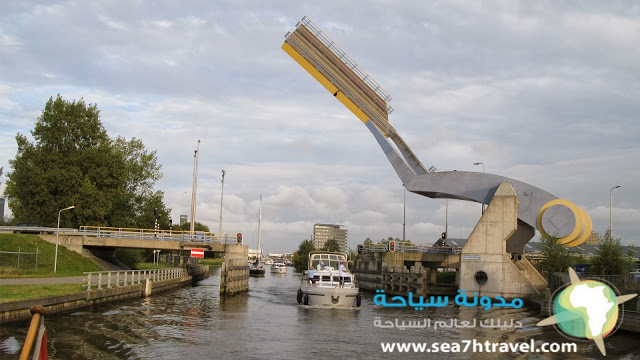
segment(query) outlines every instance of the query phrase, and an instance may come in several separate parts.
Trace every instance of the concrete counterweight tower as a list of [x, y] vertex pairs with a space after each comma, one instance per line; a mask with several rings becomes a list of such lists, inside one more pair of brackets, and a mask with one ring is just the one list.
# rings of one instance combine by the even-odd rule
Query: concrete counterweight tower
[[507, 250], [509, 242], [519, 242], [522, 238], [522, 231], [528, 231], [529, 227], [518, 227], [518, 199], [512, 186], [507, 182], [502, 182], [496, 191], [489, 205], [472, 232], [468, 240], [463, 247], [461, 253], [458, 284], [460, 289], [466, 290], [468, 295], [477, 292], [481, 296], [512, 298], [541, 293], [548, 286], [546, 281], [525, 257], [511, 254]]

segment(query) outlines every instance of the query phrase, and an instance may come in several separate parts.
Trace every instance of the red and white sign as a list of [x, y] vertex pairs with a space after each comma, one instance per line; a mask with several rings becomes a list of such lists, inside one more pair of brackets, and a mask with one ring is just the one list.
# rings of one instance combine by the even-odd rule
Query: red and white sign
[[194, 248], [195, 249], [191, 249], [191, 257], [198, 258], [204, 258], [204, 249], [200, 249]]

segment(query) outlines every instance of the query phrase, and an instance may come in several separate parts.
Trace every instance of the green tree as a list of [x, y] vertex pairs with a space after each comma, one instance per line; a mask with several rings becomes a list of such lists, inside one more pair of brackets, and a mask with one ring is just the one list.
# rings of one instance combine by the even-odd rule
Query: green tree
[[363, 244], [366, 246], [371, 244], [374, 242], [368, 237], [367, 237], [364, 242]]
[[[210, 232], [208, 226], [202, 224], [196, 221], [194, 225], [194, 231], [205, 232]], [[178, 225], [177, 224], [178, 228], [177, 230], [186, 231], [190, 231], [190, 223], [188, 222], [182, 225]]]
[[169, 228], [169, 209], [164, 208], [163, 199], [164, 193], [160, 191], [154, 191], [153, 187], [156, 181], [162, 178], [161, 165], [157, 164], [156, 152], [147, 152], [141, 140], [133, 138], [129, 141], [119, 135], [113, 142], [113, 150], [118, 158], [122, 159], [124, 170], [123, 186], [119, 190], [113, 202], [114, 211], [111, 212], [108, 221], [112, 226], [142, 228], [153, 228], [155, 224], [155, 218], [157, 213], [159, 225], [161, 229]]
[[292, 261], [293, 261], [296, 272], [301, 272], [307, 269], [308, 265], [309, 253], [315, 251], [315, 249], [312, 240], [305, 240], [300, 243], [298, 250], [294, 252]]
[[322, 251], [339, 252], [341, 251], [340, 245], [338, 243], [335, 239], [328, 239], [324, 244], [321, 249]]
[[624, 252], [624, 248], [621, 244], [620, 238], [612, 236], [611, 231], [608, 229], [604, 237], [600, 239], [599, 246], [596, 254], [592, 259], [591, 266], [589, 269], [589, 273], [596, 275], [622, 275], [627, 274], [634, 268], [634, 260]]
[[574, 259], [565, 246], [558, 243], [558, 239], [554, 237], [546, 237], [542, 236], [540, 240], [542, 253], [544, 258], [540, 264], [540, 270], [545, 271], [550, 273], [555, 272], [566, 272], [568, 267], [572, 266], [574, 263]]
[[148, 153], [140, 141], [135, 139], [128, 142], [122, 138], [110, 139], [99, 118], [99, 111], [96, 105], [86, 104], [83, 100], [68, 102], [59, 96], [50, 98], [31, 132], [34, 141], [30, 142], [25, 135], [17, 134], [16, 139], [18, 149], [15, 159], [9, 161], [13, 171], [8, 173], [5, 194], [10, 199], [9, 206], [17, 221], [32, 221], [47, 226], [56, 226], [58, 210], [74, 204], [75, 210], [61, 213], [61, 227], [77, 227], [81, 225], [91, 225], [153, 228], [154, 215], [153, 208], [157, 208], [162, 220], [166, 217], [168, 227], [168, 211], [162, 201], [163, 192], [155, 192], [151, 190], [155, 181], [161, 177], [160, 168], [155, 161], [155, 152]]

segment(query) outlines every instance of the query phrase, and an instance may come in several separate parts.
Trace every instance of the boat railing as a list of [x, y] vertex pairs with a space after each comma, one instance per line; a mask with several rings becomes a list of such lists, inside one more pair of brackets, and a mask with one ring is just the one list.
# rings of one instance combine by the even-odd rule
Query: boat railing
[[[340, 277], [337, 271], [333, 272], [329, 271], [328, 274], [325, 272], [318, 273], [318, 272], [315, 273], [313, 279], [308, 277], [308, 269], [303, 272], [303, 282], [305, 286], [309, 286], [324, 287], [330, 288], [339, 287], [340, 283]], [[354, 287], [355, 283], [354, 284], [355, 277], [353, 273], [348, 273], [345, 279], [344, 288], [350, 288]]]

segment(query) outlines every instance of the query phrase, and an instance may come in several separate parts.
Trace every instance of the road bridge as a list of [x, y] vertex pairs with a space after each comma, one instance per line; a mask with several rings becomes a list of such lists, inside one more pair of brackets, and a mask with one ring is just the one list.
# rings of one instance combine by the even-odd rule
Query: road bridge
[[[42, 228], [38, 232], [31, 228], [32, 233], [37, 233], [43, 240], [56, 244], [56, 237], [61, 245], [82, 254], [84, 249], [109, 248], [113, 249], [119, 248], [149, 249], [170, 251], [177, 250], [190, 250], [194, 248], [202, 249], [213, 252], [225, 252], [226, 247], [242, 245], [242, 237], [237, 233], [225, 233], [195, 232], [164, 230], [86, 226], [81, 226], [79, 230], [75, 229], [60, 229], [60, 233], [56, 235], [57, 228]], [[0, 227], [0, 232], [15, 232], [16, 227], [4, 227]]]
[[[73, 229], [58, 229], [54, 228], [55, 231], [37, 231], [39, 237], [48, 242], [61, 245], [84, 256], [96, 256], [102, 258], [114, 258], [116, 248], [146, 249], [172, 251], [191, 251], [191, 249], [202, 249], [206, 252], [223, 253], [225, 259], [221, 272], [221, 293], [232, 294], [248, 290], [248, 247], [242, 244], [242, 235], [238, 233], [191, 232], [167, 230], [140, 229], [88, 226], [82, 226], [79, 230]], [[0, 227], [0, 232], [14, 232], [15, 229], [7, 227]]]

